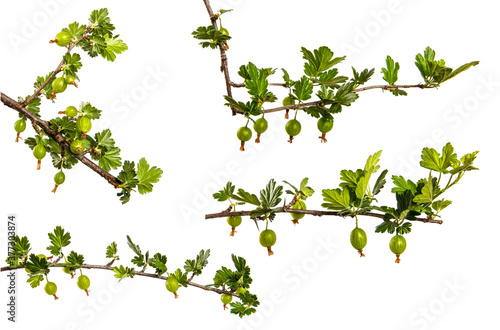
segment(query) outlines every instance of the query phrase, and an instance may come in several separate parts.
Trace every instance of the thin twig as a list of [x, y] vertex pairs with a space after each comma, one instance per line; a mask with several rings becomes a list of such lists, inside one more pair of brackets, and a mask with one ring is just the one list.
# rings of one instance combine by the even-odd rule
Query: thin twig
[[[32, 100], [40, 96], [41, 92], [54, 77], [60, 72], [62, 67], [64, 63], [64, 58], [45, 82], [27, 99], [23, 102], [20, 104], [24, 107], [28, 105]], [[90, 25], [85, 31], [81, 37], [75, 42], [71, 42], [68, 47], [67, 53], [70, 53], [75, 46], [93, 29]]]
[[[239, 295], [234, 292], [230, 291], [223, 290], [208, 286], [199, 284], [192, 282], [188, 282], [188, 285], [208, 291], [214, 292], [220, 294], [226, 294], [231, 295], [235, 297], [239, 297]], [[169, 278], [166, 276], [158, 276], [158, 274], [135, 271], [133, 275], [165, 280]], [[83, 269], [93, 269], [102, 270], [113, 271], [113, 268], [107, 265], [96, 265], [86, 264], [81, 267]], [[8, 266], [0, 268], [0, 272], [11, 271], [17, 269], [21, 269], [24, 267], [19, 267], [11, 268]], [[68, 265], [62, 264], [58, 264], [52, 265], [51, 263], [50, 268], [59, 267], [65, 267]]]
[[41, 119], [26, 109], [18, 102], [6, 95], [0, 92], [0, 99], [3, 104], [17, 111], [27, 117], [33, 124], [41, 128], [44, 132], [58, 143], [61, 147], [63, 149], [70, 153], [82, 163], [91, 169], [105, 179], [117, 189], [122, 183], [122, 182], [87, 158], [82, 154], [75, 154], [71, 152], [69, 143], [66, 140], [62, 135], [55, 131], [50, 127], [50, 123]]
[[[230, 80], [226, 50], [224, 45], [219, 44], [221, 63], [221, 72], [223, 72], [225, 80], [227, 96], [232, 97], [232, 87], [239, 88], [245, 87], [245, 84], [237, 83]], [[427, 88], [424, 84], [414, 84], [412, 85], [376, 85], [363, 87], [353, 90], [353, 92], [359, 92], [374, 89], [390, 90], [414, 88], [418, 88], [422, 89]], [[318, 106], [323, 102], [319, 101], [304, 103], [299, 105], [285, 106], [262, 110], [262, 113], [269, 113], [286, 110], [295, 109], [300, 109], [306, 106]], [[207, 9], [211, 22], [215, 29], [218, 29], [217, 24], [217, 18], [214, 14], [210, 4], [209, 0], [203, 0]], [[232, 106], [230, 106], [233, 115], [240, 114], [245, 114]], [[285, 83], [270, 83], [267, 85], [271, 86], [288, 87]]]
[[[310, 210], [293, 209], [285, 207], [280, 211], [276, 213], [292, 213], [303, 214], [321, 217], [322, 216], [336, 216], [346, 218], [344, 217], [349, 216], [337, 211]], [[210, 214], [206, 214], [205, 217], [206, 220], [210, 219], [221, 218], [229, 216], [249, 216], [251, 211], [233, 211], [235, 212], [222, 211], [222, 212]], [[380, 213], [370, 212], [363, 212], [358, 215], [363, 216], [373, 217], [381, 219], [385, 219], [384, 214]], [[417, 221], [427, 223], [431, 223], [442, 224], [444, 221], [436, 219], [420, 218], [415, 219], [409, 221]]]

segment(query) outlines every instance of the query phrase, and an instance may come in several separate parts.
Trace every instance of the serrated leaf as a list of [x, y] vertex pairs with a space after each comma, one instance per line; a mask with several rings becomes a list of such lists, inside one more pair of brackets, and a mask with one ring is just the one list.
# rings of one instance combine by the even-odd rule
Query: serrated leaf
[[437, 213], [441, 212], [443, 209], [452, 204], [452, 201], [448, 200], [441, 199], [441, 200], [434, 201], [432, 204], [432, 207], [436, 212]]
[[243, 202], [251, 204], [258, 206], [262, 205], [261, 204], [259, 200], [255, 194], [251, 194], [240, 188], [237, 192], [237, 195], [231, 195], [232, 199]]
[[119, 258], [117, 254], [117, 244], [114, 242], [111, 243], [111, 244], [107, 246], [106, 253], [106, 258], [111, 258], [115, 260], [119, 260]]
[[394, 222], [390, 221], [385, 221], [376, 226], [375, 231], [377, 233], [383, 233], [387, 232], [391, 234], [393, 234], [396, 229], [396, 225]]
[[330, 210], [337, 210], [341, 211], [349, 208], [351, 203], [349, 191], [346, 189], [342, 189], [336, 188], [338, 189], [324, 189], [322, 192], [323, 199], [326, 203], [321, 204], [323, 205], [321, 206]]
[[234, 192], [235, 188], [235, 187], [231, 182], [227, 182], [227, 183], [224, 189], [217, 192], [213, 194], [214, 199], [221, 202], [224, 201], [228, 200]]
[[54, 230], [54, 232], [48, 234], [49, 240], [50, 238], [51, 245], [47, 247], [47, 250], [51, 252], [52, 255], [56, 256], [60, 256], [62, 253], [62, 248], [69, 245], [70, 243], [71, 236], [69, 232], [65, 232], [65, 231], [61, 226], [57, 226]]
[[418, 195], [414, 197], [413, 201], [416, 203], [421, 204], [430, 203], [433, 201], [434, 197], [434, 191], [433, 180], [427, 180], [425, 184], [422, 189], [421, 194]]
[[403, 193], [408, 190], [413, 194], [417, 193], [417, 188], [415, 184], [410, 180], [408, 180], [408, 181], [401, 176], [397, 176], [393, 175], [392, 178], [393, 182], [396, 186], [397, 187], [393, 187], [391, 191], [394, 193]]
[[280, 203], [282, 199], [280, 198], [282, 194], [283, 187], [281, 186], [276, 186], [276, 183], [274, 179], [271, 179], [266, 186], [266, 188], [260, 191], [260, 199], [262, 208], [266, 209], [270, 209], [275, 207]]
[[108, 172], [112, 169], [116, 169], [120, 167], [122, 163], [120, 155], [120, 149], [116, 147], [109, 148], [105, 153], [101, 153], [100, 157], [99, 158], [99, 166], [104, 170]]
[[389, 56], [387, 56], [386, 61], [386, 68], [382, 68], [381, 70], [383, 74], [383, 79], [390, 85], [394, 85], [396, 82], [398, 78], [398, 71], [400, 67], [398, 62], [394, 62], [394, 60]]
[[387, 168], [385, 171], [384, 169], [377, 179], [374, 186], [373, 187], [373, 195], [377, 195], [385, 185], [386, 181], [385, 177], [388, 172]]
[[163, 173], [163, 171], [155, 166], [151, 168], [150, 167], [145, 158], [141, 158], [138, 164], [137, 177], [138, 180], [137, 187], [140, 194], [144, 194], [152, 192], [153, 188], [153, 184], [159, 181]]
[[134, 277], [135, 273], [135, 272], [134, 268], [125, 267], [122, 265], [118, 266], [113, 267], [114, 277], [115, 277], [119, 279], [119, 282], [125, 278], [129, 277], [132, 278]]
[[304, 101], [310, 99], [313, 91], [313, 85], [309, 83], [309, 79], [305, 76], [301, 76], [303, 77], [298, 81], [296, 81], [294, 85], [293, 92], [296, 98], [300, 101]]
[[112, 62], [116, 59], [116, 55], [119, 54], [123, 53], [124, 51], [128, 50], [128, 46], [123, 42], [123, 40], [116, 38], [119, 36], [115, 36], [111, 38], [107, 35], [105, 35], [104, 40], [106, 44], [106, 48], [102, 49], [101, 56], [107, 60]]
[[301, 51], [303, 54], [303, 58], [308, 61], [304, 65], [304, 71], [308, 76], [313, 77], [317, 77], [320, 73], [329, 69], [333, 66], [339, 63], [345, 59], [345, 56], [341, 57], [333, 58], [334, 53], [326, 46], [322, 46], [312, 52], [308, 50], [304, 47], [301, 47]]

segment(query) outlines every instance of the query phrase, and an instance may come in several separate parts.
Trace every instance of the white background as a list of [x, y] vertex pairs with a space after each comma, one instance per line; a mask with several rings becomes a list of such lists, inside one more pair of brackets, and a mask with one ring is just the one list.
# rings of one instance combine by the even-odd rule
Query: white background
[[[82, 164], [66, 173], [66, 182], [52, 195], [54, 169], [46, 157], [39, 172], [30, 150], [24, 144], [14, 144], [17, 113], [2, 105], [0, 112], [0, 142], [3, 150], [0, 168], [2, 175], [0, 236], [3, 250], [6, 245], [7, 214], [18, 215], [18, 234], [30, 237], [34, 253], [46, 253], [47, 233], [60, 224], [73, 235], [70, 249], [83, 253], [88, 263], [103, 264], [106, 245], [116, 240], [123, 265], [131, 265], [132, 252], [125, 246], [127, 233], [142, 249], [167, 254], [170, 270], [182, 267], [185, 259], [194, 257], [200, 249], [211, 248], [212, 256], [198, 283], [211, 284], [215, 269], [231, 265], [231, 253], [246, 257], [255, 280], [250, 290], [258, 294], [262, 303], [257, 315], [242, 320], [223, 310], [218, 295], [193, 288], [181, 289], [176, 301], [160, 281], [144, 278], [123, 281], [118, 287], [111, 271], [85, 271], [92, 281], [89, 298], [61, 271], [50, 272], [50, 278], [58, 284], [58, 302], [45, 294], [42, 288], [30, 289], [24, 271], [18, 272], [18, 324], [5, 321], [7, 281], [2, 273], [2, 328], [87, 329], [140, 326], [144, 328], [178, 326], [185, 328], [259, 329], [319, 327], [349, 329], [383, 328], [387, 329], [498, 328], [498, 278], [496, 233], [499, 229], [493, 192], [498, 148], [499, 46], [492, 36], [500, 27], [491, 1], [320, 1], [219, 0], [212, 7], [236, 9], [222, 18], [232, 37], [228, 54], [231, 77], [238, 83], [237, 68], [251, 61], [260, 67], [286, 68], [295, 80], [302, 74], [303, 62], [299, 47], [315, 48], [325, 45], [347, 60], [339, 66], [341, 73], [351, 76], [351, 65], [359, 70], [375, 67], [376, 72], [369, 84], [383, 83], [381, 71], [388, 53], [401, 64], [399, 84], [422, 82], [413, 57], [430, 45], [452, 68], [476, 59], [482, 63], [435, 90], [409, 90], [409, 97], [397, 97], [375, 90], [363, 92], [358, 101], [338, 115], [327, 144], [320, 144], [315, 120], [300, 112], [303, 129], [291, 146], [287, 141], [282, 113], [267, 116], [271, 126], [258, 147], [252, 142], [242, 154], [235, 133], [245, 120], [231, 115], [222, 98], [225, 90], [218, 51], [200, 48], [190, 34], [197, 26], [210, 24], [202, 1], [94, 1], [76, 2], [49, 0], [4, 3], [0, 13], [1, 74], [0, 91], [14, 98], [30, 94], [35, 76], [49, 73], [59, 62], [64, 50], [48, 43], [62, 27], [76, 20], [84, 24], [92, 10], [105, 6], [129, 50], [112, 63], [83, 54], [80, 89], [69, 87], [53, 105], [43, 100], [42, 116], [46, 119], [56, 116], [57, 111], [86, 100], [103, 111], [102, 119], [94, 124], [93, 133], [110, 126], [123, 158], [138, 161], [142, 156], [165, 171], [151, 195], [133, 194], [131, 202], [122, 207], [112, 187]], [[360, 259], [348, 240], [354, 224], [351, 219], [306, 217], [293, 227], [288, 215], [280, 215], [271, 226], [279, 236], [271, 258], [259, 244], [254, 223], [246, 219], [232, 239], [225, 219], [204, 221], [204, 214], [224, 210], [228, 205], [214, 201], [210, 195], [228, 180], [256, 194], [272, 178], [297, 183], [307, 175], [316, 194], [306, 202], [310, 209], [321, 207], [321, 189], [338, 187], [340, 170], [363, 167], [367, 156], [383, 148], [381, 167], [415, 180], [428, 174], [417, 166], [422, 146], [440, 148], [450, 140], [459, 155], [479, 149], [478, 171], [470, 173], [445, 196], [454, 202], [443, 214], [444, 225], [415, 223], [400, 265], [396, 265], [388, 246], [390, 235], [373, 233], [378, 220], [361, 217], [359, 225], [368, 232], [367, 258]], [[381, 204], [394, 205], [390, 181], [379, 198]], [[246, 99], [245, 91], [236, 91], [236, 98]], [[281, 82], [281, 73], [270, 80]], [[30, 127], [22, 136], [33, 134]], [[282, 98], [283, 90], [274, 90]]]

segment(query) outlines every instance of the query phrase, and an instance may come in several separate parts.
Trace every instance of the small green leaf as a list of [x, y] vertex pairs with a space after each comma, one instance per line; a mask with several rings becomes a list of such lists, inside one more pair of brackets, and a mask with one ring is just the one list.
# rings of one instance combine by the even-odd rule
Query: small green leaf
[[58, 256], [62, 255], [62, 248], [70, 244], [70, 241], [71, 237], [69, 232], [65, 232], [65, 231], [61, 226], [57, 226], [54, 230], [54, 232], [48, 234], [49, 240], [50, 238], [51, 245], [47, 247], [47, 250], [50, 251], [53, 256]]
[[111, 244], [107, 246], [106, 253], [106, 258], [111, 258], [115, 260], [119, 260], [119, 258], [117, 254], [117, 244], [114, 242], [111, 243]]
[[163, 173], [163, 171], [155, 166], [151, 168], [150, 167], [145, 158], [141, 158], [138, 164], [137, 177], [138, 181], [137, 186], [140, 194], [144, 194], [152, 192], [153, 188], [153, 184], [159, 181]]
[[398, 62], [394, 62], [394, 60], [389, 56], [387, 56], [386, 61], [386, 68], [382, 68], [383, 78], [390, 85], [394, 85], [396, 82], [398, 78], [398, 71], [400, 67]]
[[321, 204], [323, 205], [321, 206], [330, 210], [337, 210], [341, 211], [349, 208], [351, 203], [349, 191], [346, 189], [342, 189], [336, 188], [338, 189], [325, 189], [322, 191], [323, 199], [326, 203]]
[[232, 195], [231, 198], [235, 200], [251, 204], [258, 206], [262, 205], [256, 195], [252, 194], [251, 194], [240, 188], [237, 192], [237, 195]]
[[309, 79], [305, 76], [301, 76], [303, 77], [298, 81], [296, 81], [294, 85], [293, 92], [296, 98], [300, 101], [304, 101], [310, 99], [313, 91], [313, 85], [309, 83]]

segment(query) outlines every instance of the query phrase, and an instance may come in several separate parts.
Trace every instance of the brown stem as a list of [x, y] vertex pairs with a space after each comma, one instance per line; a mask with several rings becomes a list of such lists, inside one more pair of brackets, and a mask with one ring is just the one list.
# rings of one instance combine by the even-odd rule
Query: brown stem
[[[228, 62], [226, 54], [226, 50], [229, 48], [227, 44], [223, 45], [219, 44], [221, 63], [220, 69], [222, 73], [223, 72], [225, 80], [227, 96], [232, 97], [232, 87], [236, 87], [236, 84], [233, 83], [230, 78], [228, 66]], [[210, 4], [209, 0], [203, 0], [205, 5], [213, 27], [218, 30], [217, 22], [217, 18], [214, 14]], [[235, 115], [240, 112], [235, 108], [231, 106], [232, 114]]]
[[257, 138], [255, 139], [255, 143], [260, 143], [260, 138], [261, 134], [257, 134]]
[[41, 119], [26, 109], [18, 102], [0, 92], [0, 100], [4, 105], [17, 111], [22, 114], [30, 120], [34, 127], [40, 127], [44, 132], [58, 143], [61, 147], [63, 149], [70, 153], [82, 163], [108, 181], [112, 185], [117, 189], [122, 183], [118, 179], [81, 154], [74, 154], [71, 152], [69, 144], [63, 136], [50, 128], [50, 123]]
[[242, 141], [241, 140], [240, 151], [245, 151], [244, 147], [245, 143], [246, 142]]
[[397, 253], [395, 263], [398, 263], [399, 265], [400, 261], [400, 255], [398, 254]]
[[319, 137], [320, 140], [321, 138], [321, 143], [326, 143], [327, 141], [326, 137], [326, 133], [323, 133], [322, 136]]
[[[227, 294], [239, 298], [239, 295], [234, 292], [215, 288], [210, 286], [203, 285], [188, 281], [188, 285], [204, 290], [220, 294]], [[80, 268], [84, 269], [105, 270], [109, 271], [113, 271], [112, 267], [105, 265], [99, 265], [85, 264]], [[137, 276], [142, 276], [157, 279], [166, 280], [169, 278], [166, 276], [159, 276], [154, 273], [148, 273], [139, 271], [135, 271], [134, 274]], [[0, 272], [11, 271], [15, 269], [21, 269], [24, 267], [16, 267], [12, 268], [8, 266], [0, 268]], [[64, 267], [64, 264], [52, 264], [48, 267], [56, 268], [54, 267], [60, 267], [60, 268]]]
[[[281, 211], [278, 211], [278, 213], [293, 213], [310, 215], [315, 216], [334, 216], [345, 217], [345, 215], [337, 211], [310, 210], [290, 209], [284, 207]], [[226, 210], [218, 213], [208, 214], [205, 215], [205, 220], [219, 218], [223, 218], [231, 215], [236, 216], [249, 216], [250, 211], [240, 211], [228, 212]], [[385, 219], [385, 218], [383, 213], [367, 212], [363, 212], [358, 215], [362, 216], [375, 217], [373, 218]], [[417, 221], [427, 223], [443, 224], [443, 220], [423, 218], [418, 218], [410, 221]], [[262, 220], [261, 218], [257, 220]]]
[[268, 256], [274, 255], [274, 253], [271, 249], [271, 247], [267, 247], [268, 252]]
[[53, 190], [52, 189], [52, 193], [56, 193], [57, 189], [59, 185], [57, 184], [55, 184], [55, 186]]
[[[41, 94], [41, 92], [47, 85], [61, 70], [63, 63], [64, 65], [64, 60], [62, 60], [53, 72], [45, 82], [27, 99], [20, 106], [24, 107], [30, 103], [33, 99], [39, 97]], [[89, 26], [84, 32], [82, 36], [75, 42], [71, 42], [68, 47], [67, 53], [70, 53], [75, 46], [92, 30], [91, 26]]]
[[234, 236], [235, 232], [236, 233], [238, 232], [236, 231], [234, 226], [233, 228], [232, 226], [231, 231], [229, 235], [230, 236]]
[[365, 253], [364, 255], [363, 250], [358, 250], [358, 252], [360, 255], [360, 257], [365, 257]]

